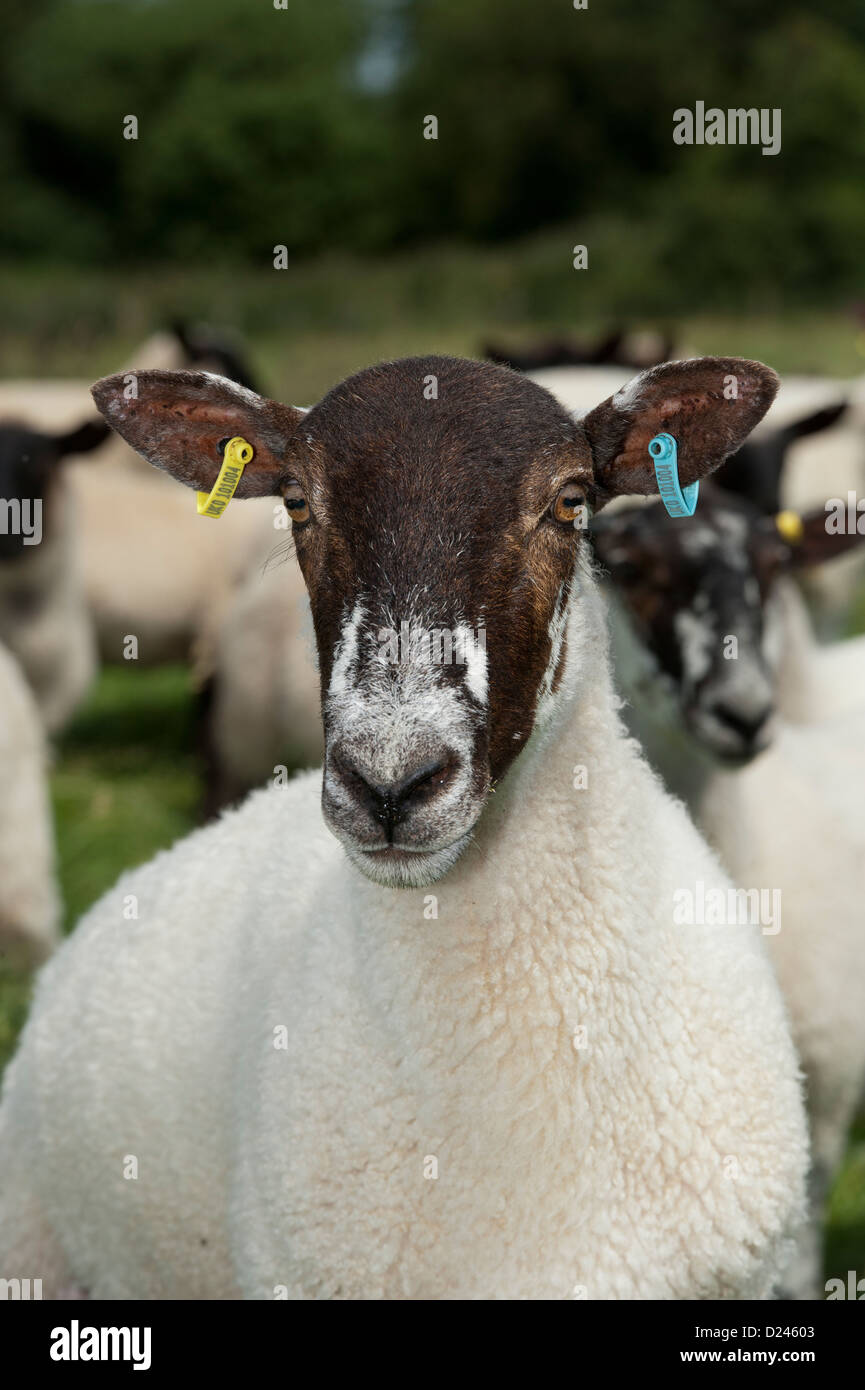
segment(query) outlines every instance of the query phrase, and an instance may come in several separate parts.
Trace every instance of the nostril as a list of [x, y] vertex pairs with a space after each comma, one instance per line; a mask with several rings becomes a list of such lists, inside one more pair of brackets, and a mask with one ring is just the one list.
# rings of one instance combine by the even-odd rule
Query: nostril
[[388, 783], [378, 782], [365, 768], [363, 772], [343, 751], [332, 750], [329, 761], [331, 771], [359, 804], [364, 805], [372, 816], [383, 825], [390, 841], [394, 828], [411, 812], [434, 798], [451, 783], [459, 765], [458, 757], [449, 751], [413, 767], [397, 779]]
[[438, 793], [450, 779], [455, 769], [455, 759], [449, 756], [444, 756], [426, 763], [408, 774], [397, 783], [388, 788], [385, 793], [399, 808], [404, 809], [410, 805]]
[[768, 705], [757, 711], [746, 713], [722, 704], [718, 704], [713, 707], [712, 712], [716, 718], [729, 727], [741, 737], [749, 742], [754, 740], [767, 723], [772, 713], [772, 707]]
[[345, 787], [356, 795], [360, 795], [375, 800], [379, 800], [379, 788], [376, 783], [367, 778], [354, 763], [343, 754], [336, 750], [331, 750], [329, 757], [330, 771], [342, 782]]

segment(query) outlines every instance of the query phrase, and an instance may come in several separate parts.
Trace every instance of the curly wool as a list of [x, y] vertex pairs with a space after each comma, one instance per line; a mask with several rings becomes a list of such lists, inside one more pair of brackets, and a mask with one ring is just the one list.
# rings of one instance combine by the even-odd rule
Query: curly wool
[[[767, 1297], [802, 1209], [807, 1152], [798, 1070], [782, 1001], [760, 937], [751, 927], [675, 926], [672, 895], [698, 878], [726, 888], [728, 881], [679, 804], [667, 796], [618, 722], [597, 599], [588, 585], [574, 607], [561, 707], [500, 784], [462, 861], [430, 890], [390, 890], [359, 877], [321, 821], [319, 773], [256, 793], [239, 809], [119, 880], [45, 971], [0, 1110], [0, 1274], [37, 1268], [49, 1296], [75, 1285], [100, 1298], [570, 1299]], [[586, 766], [587, 786], [575, 787], [574, 762]]]

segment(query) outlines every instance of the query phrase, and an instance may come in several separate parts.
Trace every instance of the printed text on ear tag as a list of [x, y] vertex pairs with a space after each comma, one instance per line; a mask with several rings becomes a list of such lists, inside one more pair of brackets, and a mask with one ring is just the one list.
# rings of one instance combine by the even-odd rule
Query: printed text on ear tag
[[662, 432], [652, 438], [648, 446], [649, 453], [653, 460], [658, 490], [668, 514], [673, 517], [690, 517], [695, 513], [699, 492], [699, 480], [687, 486], [683, 489], [680, 484], [678, 473], [677, 442], [670, 433]]
[[240, 436], [235, 436], [229, 440], [224, 449], [223, 461], [218, 476], [210, 493], [197, 492], [197, 514], [216, 518], [221, 517], [237, 488], [245, 466], [252, 459], [254, 451], [252, 445]]

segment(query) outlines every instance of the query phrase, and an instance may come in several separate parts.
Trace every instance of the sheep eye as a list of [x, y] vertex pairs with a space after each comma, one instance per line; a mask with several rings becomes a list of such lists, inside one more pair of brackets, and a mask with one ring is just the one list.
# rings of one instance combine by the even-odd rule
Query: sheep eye
[[566, 525], [571, 525], [583, 514], [587, 504], [587, 499], [584, 491], [578, 484], [567, 484], [558, 494], [553, 504], [552, 513], [556, 521]]
[[284, 489], [284, 503], [292, 521], [297, 524], [302, 524], [309, 520], [310, 510], [302, 487], [297, 482], [290, 482]]

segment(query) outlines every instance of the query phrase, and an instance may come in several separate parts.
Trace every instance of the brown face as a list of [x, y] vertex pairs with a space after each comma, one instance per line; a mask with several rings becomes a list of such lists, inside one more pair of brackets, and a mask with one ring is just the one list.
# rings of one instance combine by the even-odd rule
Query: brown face
[[573, 515], [593, 493], [592, 455], [584, 437], [551, 397], [530, 383], [478, 364], [428, 358], [365, 371], [336, 389], [306, 417], [288, 498], [293, 512], [302, 498], [304, 519], [294, 524], [297, 555], [309, 590], [320, 655], [326, 750], [323, 805], [328, 822], [374, 873], [401, 866], [410, 875], [463, 840], [476, 820], [491, 782], [501, 778], [532, 732], [540, 692], [555, 682], [566, 648], [557, 637], [581, 540]]
[[[229, 387], [225, 381], [191, 373], [141, 373], [135, 400], [124, 400], [117, 377], [98, 384], [93, 394], [115, 427], [149, 458], [197, 488], [212, 486], [224, 440], [238, 434], [251, 441], [256, 453], [238, 495], [279, 494], [292, 517], [297, 554], [309, 591], [319, 651], [326, 750], [323, 789], [323, 814], [355, 863], [370, 877], [393, 886], [429, 883], [450, 868], [468, 841], [492, 782], [502, 777], [527, 740], [541, 713], [553, 703], [568, 655], [566, 623], [579, 601], [572, 585], [589, 511], [619, 491], [650, 491], [654, 480], [647, 442], [661, 428], [675, 428], [680, 442], [680, 473], [685, 484], [717, 464], [767, 408], [774, 392], [775, 376], [758, 364], [707, 359], [656, 369], [576, 424], [544, 389], [508, 371], [482, 363], [432, 357], [385, 364], [348, 379], [305, 415]], [[724, 397], [724, 379], [734, 367], [741, 383], [735, 403]]]

